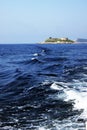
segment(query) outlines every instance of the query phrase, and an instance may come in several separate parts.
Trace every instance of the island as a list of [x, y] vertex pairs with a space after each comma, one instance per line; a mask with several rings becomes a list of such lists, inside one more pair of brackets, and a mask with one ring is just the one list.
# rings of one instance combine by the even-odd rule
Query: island
[[50, 43], [56, 43], [54, 44], [61, 43], [75, 43], [75, 41], [68, 38], [63, 37], [65, 38], [56, 38], [50, 37], [43, 42], [41, 42], [42, 44], [47, 43], [47, 44]]

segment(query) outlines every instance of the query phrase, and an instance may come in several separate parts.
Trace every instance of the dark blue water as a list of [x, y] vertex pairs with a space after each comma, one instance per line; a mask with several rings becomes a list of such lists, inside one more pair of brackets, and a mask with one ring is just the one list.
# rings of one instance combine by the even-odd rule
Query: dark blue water
[[84, 130], [85, 128], [84, 121], [79, 121], [80, 118], [85, 119], [87, 115], [87, 107], [86, 103], [87, 99], [87, 44], [58, 44], [53, 45], [51, 44], [47, 45], [33, 44], [25, 45], [0, 45], [0, 130], [57, 130]]

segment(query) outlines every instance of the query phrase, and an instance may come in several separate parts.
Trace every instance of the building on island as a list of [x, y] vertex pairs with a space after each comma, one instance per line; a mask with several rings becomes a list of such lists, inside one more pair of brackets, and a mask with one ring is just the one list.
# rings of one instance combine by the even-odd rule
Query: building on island
[[64, 37], [59, 39], [63, 41], [69, 40], [67, 39], [69, 38]]

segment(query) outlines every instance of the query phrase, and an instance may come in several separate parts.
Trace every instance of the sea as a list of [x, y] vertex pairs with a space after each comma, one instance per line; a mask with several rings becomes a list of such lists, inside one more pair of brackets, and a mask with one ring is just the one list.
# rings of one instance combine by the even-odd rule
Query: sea
[[0, 44], [0, 130], [86, 130], [87, 118], [87, 44], [81, 44], [76, 44]]

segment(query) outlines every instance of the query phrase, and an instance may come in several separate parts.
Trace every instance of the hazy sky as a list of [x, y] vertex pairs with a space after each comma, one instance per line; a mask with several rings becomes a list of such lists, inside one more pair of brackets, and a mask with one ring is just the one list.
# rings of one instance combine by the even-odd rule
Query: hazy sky
[[87, 38], [87, 0], [0, 0], [0, 43], [27, 43], [40, 42], [49, 37], [49, 36], [56, 37], [68, 37], [72, 39], [81, 38]]

